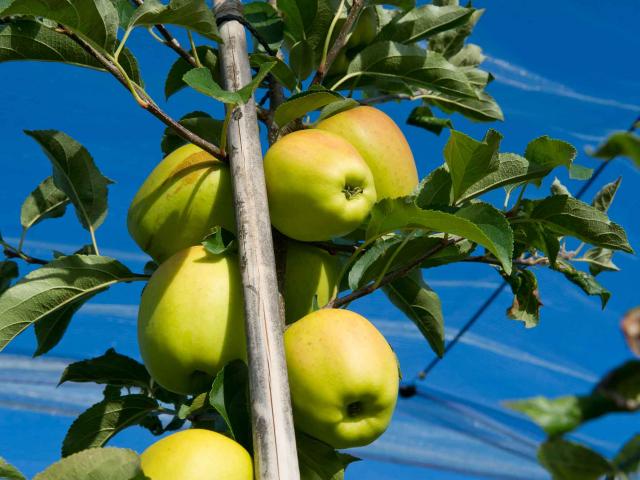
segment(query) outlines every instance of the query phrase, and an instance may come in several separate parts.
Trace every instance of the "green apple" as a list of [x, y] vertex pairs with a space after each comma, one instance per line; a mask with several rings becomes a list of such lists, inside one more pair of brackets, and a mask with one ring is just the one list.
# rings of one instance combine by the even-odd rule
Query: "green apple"
[[131, 235], [141, 248], [157, 261], [162, 262], [178, 251], [190, 246], [197, 245], [210, 231], [213, 226], [219, 225], [230, 231], [235, 231], [235, 221], [232, 195], [231, 178], [228, 166], [195, 145], [189, 144], [177, 149], [161, 161], [147, 178], [135, 196], [128, 212], [128, 228]]
[[339, 277], [342, 267], [342, 263], [338, 255], [333, 255], [322, 249], [303, 243], [291, 241], [287, 243], [284, 298], [287, 323], [293, 323], [314, 310], [314, 297], [316, 297], [318, 306], [323, 306], [338, 293], [338, 285]]
[[228, 362], [235, 359], [246, 359], [246, 352], [244, 328], [244, 309], [241, 280], [236, 256], [230, 255], [213, 255], [200, 246], [195, 246], [180, 251], [169, 258], [154, 272], [142, 294], [138, 318], [138, 340], [142, 359], [151, 376], [162, 386], [170, 391], [182, 394], [194, 394], [207, 390], [217, 372]]
[[390, 117], [378, 109], [366, 105], [341, 112], [320, 122], [317, 126], [318, 129], [328, 131], [338, 135], [345, 139], [357, 149], [372, 171], [378, 199], [393, 198], [410, 194], [417, 185], [419, 180], [415, 163], [411, 150], [407, 141], [401, 130]]
[[253, 480], [253, 466], [251, 456], [242, 446], [233, 440], [221, 434], [206, 429], [189, 429], [174, 433], [159, 440], [146, 449], [141, 455], [141, 465], [145, 476], [152, 480]]
[[289, 326], [285, 332], [284, 339], [295, 424], [298, 429], [329, 444], [335, 448], [350, 448], [369, 444], [381, 435], [390, 423], [397, 399], [399, 383], [399, 374], [396, 356], [383, 336], [369, 321], [354, 312], [336, 309], [322, 309], [308, 315]]
[[264, 169], [272, 224], [283, 234], [300, 241], [322, 241], [347, 234], [357, 228], [367, 216], [376, 200], [376, 192], [371, 171], [357, 150], [341, 137], [333, 133], [314, 129], [296, 131], [280, 139], [268, 151], [264, 159]]

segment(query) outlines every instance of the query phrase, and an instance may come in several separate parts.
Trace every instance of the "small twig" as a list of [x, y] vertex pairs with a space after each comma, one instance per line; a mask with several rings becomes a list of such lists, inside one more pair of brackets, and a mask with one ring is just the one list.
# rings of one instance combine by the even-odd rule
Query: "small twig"
[[364, 0], [354, 0], [346, 19], [336, 39], [328, 53], [326, 59], [320, 64], [311, 84], [320, 84], [323, 80], [340, 51], [344, 48], [347, 42], [347, 37], [351, 30], [364, 6]]
[[345, 245], [337, 244], [330, 242], [310, 242], [310, 244], [316, 247], [324, 250], [333, 255], [337, 254], [339, 252], [344, 252], [349, 254], [353, 254], [359, 247], [356, 245]]
[[[163, 24], [157, 24], [153, 27], [157, 28], [156, 29], [164, 39], [164, 44], [173, 50], [181, 57], [191, 64], [192, 66], [197, 67], [197, 62], [195, 58], [188, 52], [183, 48], [179, 42], [169, 31]], [[143, 0], [132, 0], [137, 6], [142, 6], [144, 2]]]
[[30, 256], [15, 248], [9, 245], [5, 244], [4, 253], [5, 258], [19, 258], [29, 264], [45, 265], [49, 263], [49, 261], [42, 259]]
[[348, 304], [362, 297], [370, 294], [376, 290], [404, 276], [418, 266], [427, 259], [445, 248], [462, 240], [462, 237], [454, 240], [443, 241], [439, 244], [430, 249], [423, 255], [412, 262], [387, 274], [378, 282], [370, 283], [365, 286], [355, 290], [345, 296], [336, 298], [329, 302], [324, 308], [339, 308]]
[[[132, 87], [144, 103], [138, 102], [142, 108], [148, 111], [166, 125], [173, 129], [178, 135], [188, 142], [198, 146], [220, 160], [226, 161], [226, 157], [220, 149], [216, 146], [195, 134], [176, 121], [160, 108], [146, 92], [134, 83]], [[80, 46], [88, 53], [98, 60], [108, 72], [112, 74], [123, 86], [129, 90], [131, 82], [110, 59], [106, 57], [81, 38], [61, 25], [57, 30], [71, 39]]]

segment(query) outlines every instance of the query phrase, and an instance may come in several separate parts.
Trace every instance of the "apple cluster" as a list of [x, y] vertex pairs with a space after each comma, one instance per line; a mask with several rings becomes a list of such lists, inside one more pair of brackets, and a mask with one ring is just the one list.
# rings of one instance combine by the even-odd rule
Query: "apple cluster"
[[[265, 154], [264, 169], [272, 225], [287, 237], [284, 298], [287, 326], [284, 337], [295, 428], [338, 449], [367, 445], [384, 433], [390, 421], [397, 399], [399, 376], [397, 358], [383, 336], [366, 318], [348, 310], [321, 308], [337, 295], [342, 268], [341, 258], [312, 244], [351, 234], [355, 238], [377, 199], [409, 195], [419, 182], [414, 159], [403, 133], [389, 116], [373, 107], [361, 106], [332, 115], [311, 128], [296, 131], [279, 139]], [[197, 394], [208, 390], [216, 374], [232, 359], [247, 359], [242, 286], [236, 253], [213, 254], [201, 244], [214, 226], [236, 231], [229, 166], [194, 145], [185, 145], [172, 152], [153, 170], [136, 195], [129, 210], [128, 227], [133, 239], [159, 264], [143, 292], [139, 309], [138, 338], [142, 359], [153, 379], [166, 389], [181, 394]], [[252, 479], [250, 457], [240, 445], [214, 432], [195, 429], [170, 435], [151, 446], [142, 456], [144, 471], [154, 479], [201, 478], [189, 475], [177, 465], [211, 461], [216, 458], [233, 458], [246, 467], [246, 473], [227, 478]], [[180, 443], [179, 436], [193, 446], [178, 462], [171, 454]], [[197, 460], [200, 451], [210, 460]]]

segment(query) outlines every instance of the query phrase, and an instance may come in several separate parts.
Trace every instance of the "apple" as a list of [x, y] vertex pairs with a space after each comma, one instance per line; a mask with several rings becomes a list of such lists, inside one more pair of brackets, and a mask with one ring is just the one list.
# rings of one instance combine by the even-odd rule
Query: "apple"
[[289, 241], [287, 245], [284, 298], [285, 302], [286, 322], [292, 323], [313, 311], [315, 296], [319, 306], [323, 306], [338, 293], [338, 283], [342, 265], [341, 258], [315, 246], [293, 241]]
[[188, 429], [171, 434], [154, 443], [141, 454], [141, 465], [145, 476], [152, 480], [253, 480], [253, 468], [251, 456], [242, 446], [233, 440], [221, 434], [206, 429]]
[[396, 356], [381, 333], [365, 318], [351, 311], [335, 309], [322, 309], [309, 314], [288, 327], [284, 335], [284, 340], [295, 425], [297, 429], [321, 440], [335, 448], [348, 448], [367, 445], [380, 436], [390, 423], [397, 399], [399, 383], [399, 372]]
[[390, 117], [383, 112], [375, 108], [367, 106], [362, 106], [341, 112], [322, 121], [317, 125], [318, 129], [331, 132], [342, 137], [355, 147], [367, 163], [373, 174], [378, 199], [399, 197], [411, 194], [419, 181], [415, 162], [409, 145], [401, 130]]
[[299, 241], [321, 241], [344, 235], [356, 229], [368, 215], [377, 198], [371, 170], [356, 149], [349, 143], [334, 133], [313, 129], [296, 131], [278, 140], [267, 152], [264, 159], [265, 177], [272, 225], [284, 234]]
[[209, 389], [216, 373], [228, 362], [235, 359], [246, 359], [246, 352], [244, 328], [244, 310], [241, 279], [236, 257], [232, 255], [213, 255], [200, 246], [195, 246], [180, 251], [169, 258], [154, 272], [142, 294], [138, 318], [138, 340], [142, 359], [152, 378], [165, 388], [173, 392], [183, 394], [195, 394]]
[[127, 222], [130, 234], [140, 247], [158, 262], [162, 262], [178, 251], [190, 246], [199, 244], [213, 226], [219, 225], [230, 231], [235, 231], [235, 222], [230, 171], [228, 166], [200, 148], [190, 143], [177, 149], [162, 160], [149, 175], [135, 196], [129, 209]]

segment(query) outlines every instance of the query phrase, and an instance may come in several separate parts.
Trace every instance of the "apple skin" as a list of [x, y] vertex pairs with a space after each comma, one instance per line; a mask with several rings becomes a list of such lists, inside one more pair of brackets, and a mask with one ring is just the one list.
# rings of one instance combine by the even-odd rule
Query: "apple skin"
[[152, 480], [253, 480], [253, 468], [251, 456], [242, 446], [233, 440], [221, 434], [206, 429], [188, 429], [171, 434], [154, 443], [141, 454], [141, 465], [145, 476]]
[[169, 258], [154, 272], [142, 294], [138, 318], [138, 341], [142, 358], [147, 369], [155, 381], [168, 390], [182, 394], [194, 394], [207, 390], [217, 372], [228, 362], [235, 359], [246, 359], [243, 294], [240, 275], [236, 257], [232, 255], [215, 255], [208, 252], [201, 246], [195, 246], [180, 251]]
[[308, 315], [288, 327], [284, 335], [284, 340], [294, 417], [296, 428], [338, 449], [363, 446], [372, 442], [384, 432], [389, 424], [397, 401], [399, 381], [399, 372], [396, 356], [385, 339], [373, 325], [363, 317], [351, 311], [335, 309], [322, 309]]
[[371, 171], [356, 149], [341, 137], [332, 133], [314, 129], [296, 131], [278, 140], [267, 152], [264, 159], [264, 168], [272, 225], [285, 235], [300, 241], [321, 241], [344, 235], [356, 229], [368, 215], [377, 198]]
[[332, 255], [328, 252], [319, 248], [299, 242], [289, 241], [287, 245], [284, 298], [287, 325], [292, 323], [313, 311], [313, 300], [316, 295], [318, 304], [321, 308], [338, 293], [338, 281], [343, 266], [339, 255]]
[[218, 225], [235, 232], [235, 220], [232, 196], [231, 177], [229, 167], [195, 145], [187, 144], [177, 149], [162, 160], [147, 178], [135, 196], [129, 209], [127, 222], [130, 234], [139, 246], [155, 260], [160, 263], [178, 251], [190, 246], [199, 244], [214, 226]]
[[320, 122], [316, 128], [334, 133], [345, 139], [356, 148], [367, 163], [373, 174], [378, 200], [385, 198], [393, 198], [411, 194], [419, 182], [417, 170], [411, 150], [403, 133], [391, 118], [383, 112], [375, 108], [367, 106], [362, 106], [341, 112]]

